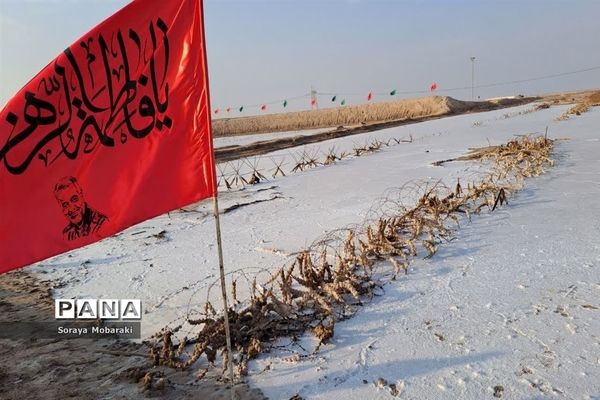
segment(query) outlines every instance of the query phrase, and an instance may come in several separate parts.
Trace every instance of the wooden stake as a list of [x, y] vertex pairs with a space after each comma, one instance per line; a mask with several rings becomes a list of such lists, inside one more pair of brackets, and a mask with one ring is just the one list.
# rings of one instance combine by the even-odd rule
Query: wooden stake
[[499, 202], [501, 206], [504, 203], [508, 204], [504, 188], [501, 188], [495, 200], [492, 210], [493, 211], [495, 210]]

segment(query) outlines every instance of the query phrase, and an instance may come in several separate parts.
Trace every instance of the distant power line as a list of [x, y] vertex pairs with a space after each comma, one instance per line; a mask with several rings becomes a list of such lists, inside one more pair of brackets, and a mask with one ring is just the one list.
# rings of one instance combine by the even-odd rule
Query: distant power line
[[[600, 70], [600, 65], [588, 68], [577, 70], [547, 75], [517, 80], [492, 83], [487, 84], [475, 85], [474, 88], [485, 88], [508, 85], [547, 79], [570, 75], [596, 70]], [[357, 96], [363, 96], [365, 93], [341, 93], [319, 92], [320, 95], [334, 95]], [[437, 89], [438, 92], [464, 90], [471, 89], [473, 86], [462, 86], [464, 87], [444, 88]], [[401, 91], [396, 91], [396, 94], [416, 94], [429, 93], [429, 90], [423, 90]], [[388, 93], [375, 93], [378, 95], [388, 95]]]
[[[453, 87], [449, 88], [440, 87], [436, 92], [447, 92], [465, 90], [470, 90], [480, 88], [485, 88], [502, 86], [529, 82], [555, 78], [587, 72], [596, 70], [600, 70], [600, 66], [594, 66], [588, 68], [528, 78], [524, 79], [483, 84], [472, 86]], [[288, 101], [311, 98], [314, 93], [306, 93], [301, 95], [282, 99], [265, 102], [258, 104], [245, 104], [239, 110], [254, 108], [269, 105], [282, 104], [285, 102], [284, 108], [287, 105]], [[415, 90], [403, 91], [393, 90], [392, 92], [380, 93], [372, 93], [378, 96], [389, 96], [398, 94], [402, 95], [423, 94], [430, 93], [430, 90], [425, 89], [421, 90]], [[365, 96], [367, 93], [335, 92], [323, 92], [317, 91], [315, 95], [324, 96]]]
[[488, 84], [475, 86], [475, 88], [482, 88], [498, 86], [535, 81], [570, 75], [596, 70], [600, 70], [600, 66], [597, 66], [584, 69], [566, 72], [549, 75], [519, 80], [510, 81]]

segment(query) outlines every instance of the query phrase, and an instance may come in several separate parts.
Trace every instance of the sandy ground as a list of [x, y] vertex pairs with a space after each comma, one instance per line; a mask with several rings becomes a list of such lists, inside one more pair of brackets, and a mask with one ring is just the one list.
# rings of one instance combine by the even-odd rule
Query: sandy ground
[[596, 102], [600, 101], [600, 90], [596, 89], [597, 90], [589, 90], [574, 92], [567, 92], [555, 93], [547, 94], [540, 97], [542, 101], [554, 104], [570, 104], [582, 102]]
[[[153, 366], [149, 358], [143, 355], [149, 353], [145, 345], [126, 341], [75, 339], [12, 340], [0, 338], [0, 398], [6, 400], [39, 399], [45, 400], [70, 398], [77, 399], [131, 399], [144, 398], [177, 399], [201, 399], [214, 400], [231, 398], [230, 387], [222, 382], [217, 372], [210, 372], [200, 380], [191, 372], [181, 372]], [[23, 271], [16, 271], [0, 276], [0, 324], [16, 321], [42, 321], [52, 319], [54, 315], [51, 282], [38, 280]], [[238, 399], [257, 400], [266, 399], [259, 390], [240, 383], [234, 389]], [[155, 374], [150, 388], [146, 388], [141, 381], [147, 372]], [[165, 383], [163, 388], [158, 382], [162, 376]]]

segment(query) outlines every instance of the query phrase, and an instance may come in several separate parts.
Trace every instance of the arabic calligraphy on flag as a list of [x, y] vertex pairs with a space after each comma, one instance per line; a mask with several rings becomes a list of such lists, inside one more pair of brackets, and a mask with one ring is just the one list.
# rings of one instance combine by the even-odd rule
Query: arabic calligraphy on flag
[[0, 114], [0, 273], [94, 242], [144, 220], [214, 195], [216, 191], [210, 123], [210, 114], [201, 0], [170, 1], [145, 0], [134, 1], [100, 24], [70, 46], [38, 74], [9, 101]]

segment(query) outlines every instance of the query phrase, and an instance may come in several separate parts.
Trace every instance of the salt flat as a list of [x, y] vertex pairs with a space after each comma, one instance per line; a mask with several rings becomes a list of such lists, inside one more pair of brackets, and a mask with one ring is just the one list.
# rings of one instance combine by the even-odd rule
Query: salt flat
[[230, 146], [240, 146], [259, 141], [298, 136], [303, 136], [310, 135], [331, 130], [331, 128], [325, 129], [315, 129], [296, 131], [279, 132], [268, 134], [254, 134], [250, 135], [228, 136], [216, 137], [213, 141], [214, 147], [218, 148]]
[[[352, 224], [361, 224], [375, 203], [387, 190], [415, 180], [441, 179], [450, 184], [476, 175], [483, 167], [475, 163], [451, 163], [435, 168], [430, 162], [462, 155], [468, 148], [503, 143], [516, 135], [546, 131], [550, 137], [570, 137], [555, 145], [557, 164], [547, 175], [526, 181], [525, 189], [512, 198], [509, 206], [462, 222], [456, 240], [442, 246], [432, 259], [413, 261], [409, 274], [385, 286], [385, 294], [364, 307], [354, 318], [337, 324], [334, 339], [315, 354], [310, 353], [315, 343], [308, 337], [304, 341], [307, 356], [297, 362], [293, 352], [306, 353], [297, 347], [285, 346], [282, 350], [262, 356], [250, 365], [249, 381], [272, 399], [288, 398], [297, 393], [309, 399], [386, 398], [428, 398], [491, 398], [495, 392], [507, 398], [537, 398], [549, 396], [592, 399], [600, 397], [600, 196], [600, 108], [562, 122], [553, 121], [569, 106], [534, 111], [534, 105], [440, 119], [307, 146], [304, 151], [321, 154], [332, 146], [343, 152], [364, 141], [413, 137], [413, 142], [394, 145], [372, 154], [270, 180], [242, 190], [224, 192], [220, 199], [222, 209], [232, 209], [221, 217], [227, 271], [243, 271], [248, 276], [280, 267], [291, 258], [285, 255], [297, 252], [328, 232]], [[54, 281], [56, 297], [141, 298], [144, 306], [143, 332], [146, 336], [193, 313], [207, 297], [220, 305], [216, 283], [218, 272], [211, 204], [206, 202], [190, 212], [174, 212], [137, 225], [112, 238], [29, 267], [28, 271]], [[269, 155], [282, 158], [290, 169], [294, 153], [286, 150]], [[238, 296], [243, 300], [245, 293], [242, 285]]]

